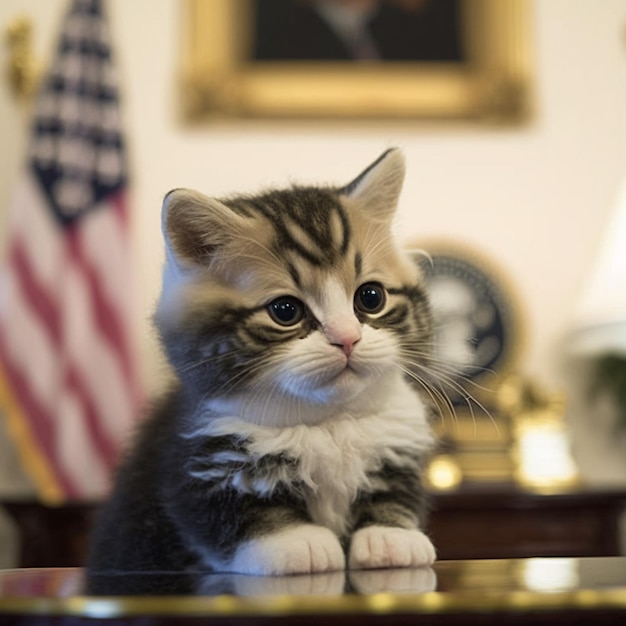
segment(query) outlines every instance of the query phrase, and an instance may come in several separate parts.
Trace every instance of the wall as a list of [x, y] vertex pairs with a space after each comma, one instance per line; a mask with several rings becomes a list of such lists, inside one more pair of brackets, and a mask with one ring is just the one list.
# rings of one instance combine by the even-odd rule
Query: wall
[[[501, 129], [466, 126], [364, 124], [224, 123], [195, 128], [182, 127], [177, 115], [177, 73], [183, 3], [175, 0], [110, 0], [109, 9], [123, 91], [124, 116], [131, 153], [137, 251], [141, 293], [142, 345], [147, 380], [151, 389], [159, 386], [159, 360], [147, 321], [159, 286], [161, 254], [159, 215], [161, 197], [171, 187], [190, 186], [214, 195], [293, 181], [346, 182], [386, 147], [399, 144], [406, 152], [409, 172], [401, 204], [399, 223], [405, 240], [445, 236], [478, 247], [495, 259], [514, 284], [526, 311], [528, 339], [521, 363], [522, 369], [553, 387], [561, 386], [557, 349], [572, 315], [622, 177], [626, 175], [626, 57], [624, 42], [626, 0], [531, 0], [536, 74], [536, 117], [522, 128]], [[10, 97], [5, 85], [0, 85], [0, 229], [5, 224], [11, 189], [24, 153], [26, 119]], [[38, 52], [42, 55], [51, 49], [54, 32], [66, 3], [61, 0], [4, 0], [0, 5], [0, 27], [20, 12], [30, 15], [36, 24]]]
[[[224, 123], [185, 129], [178, 120], [176, 84], [183, 3], [173, 0], [110, 0], [109, 9], [123, 89], [124, 116], [131, 152], [138, 260], [140, 269], [142, 316], [148, 318], [158, 288], [161, 248], [158, 214], [163, 193], [174, 186], [193, 186], [213, 195], [291, 181], [345, 182], [388, 145], [400, 145], [406, 152], [409, 173], [401, 204], [399, 223], [407, 240], [445, 236], [480, 248], [497, 261], [515, 284], [526, 312], [529, 333], [521, 366], [551, 385], [559, 384], [554, 352], [571, 316], [626, 164], [626, 58], [623, 35], [626, 13], [625, 0], [537, 0], [531, 2], [536, 64], [536, 117], [523, 128], [499, 129], [480, 127], [367, 124]], [[24, 148], [25, 119], [2, 86], [0, 93], [0, 130], [4, 145], [0, 174], [0, 227], [5, 217], [10, 191]], [[49, 51], [64, 1], [5, 0], [0, 8], [0, 25], [21, 11], [35, 18], [39, 51]], [[154, 346], [146, 331], [143, 344], [148, 380], [152, 386], [159, 385]]]

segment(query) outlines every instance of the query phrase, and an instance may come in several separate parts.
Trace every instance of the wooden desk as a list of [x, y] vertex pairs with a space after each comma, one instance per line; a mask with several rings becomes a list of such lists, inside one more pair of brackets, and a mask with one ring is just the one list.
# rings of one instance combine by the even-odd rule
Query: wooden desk
[[[466, 486], [455, 492], [434, 494], [429, 531], [438, 550], [439, 559], [515, 558], [535, 556], [616, 556], [620, 554], [619, 519], [626, 506], [626, 490], [602, 489], [581, 489], [569, 492], [548, 494], [524, 490], [509, 485]], [[0, 502], [16, 522], [22, 537], [19, 567], [62, 567], [83, 565], [89, 534], [98, 506], [92, 503], [74, 503], [59, 507], [48, 507], [35, 502]]]
[[[140, 577], [118, 577], [117, 588], [125, 595], [85, 595], [86, 581], [81, 569], [31, 569], [0, 572], [0, 624], [98, 624], [109, 623], [133, 625], [205, 624], [259, 625], [292, 624], [307, 626], [316, 624], [367, 625], [389, 624], [468, 625], [496, 624], [519, 625], [565, 624], [582, 626], [626, 623], [626, 557], [604, 558], [453, 561], [438, 562], [433, 568], [406, 570], [381, 570], [273, 578], [229, 575], [165, 574], [144, 577], [142, 595], [129, 595], [133, 588], [137, 590]], [[151, 586], [159, 595], [148, 593]]]
[[590, 488], [550, 493], [527, 490], [511, 485], [469, 485], [455, 492], [436, 494], [433, 499], [433, 510], [429, 525], [429, 531], [437, 548], [439, 559], [510, 558], [561, 556], [620, 556], [620, 517], [626, 510], [626, 489], [596, 489]]

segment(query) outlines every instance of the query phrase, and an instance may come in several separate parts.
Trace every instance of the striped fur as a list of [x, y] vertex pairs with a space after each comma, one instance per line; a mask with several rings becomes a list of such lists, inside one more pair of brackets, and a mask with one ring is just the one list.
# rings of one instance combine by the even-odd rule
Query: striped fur
[[[174, 190], [165, 198], [163, 216], [166, 251], [163, 292], [154, 318], [177, 383], [153, 411], [120, 473], [116, 491], [105, 510], [92, 548], [91, 569], [168, 569], [195, 566], [249, 573], [279, 574], [342, 568], [344, 550], [355, 568], [431, 563], [435, 553], [420, 529], [424, 520], [424, 499], [419, 476], [432, 442], [425, 407], [413, 383], [423, 372], [431, 339], [431, 313], [418, 269], [394, 241], [391, 225], [405, 170], [401, 153], [391, 149], [346, 187], [299, 187], [219, 200], [188, 190]], [[129, 544], [127, 552], [110, 547]]]

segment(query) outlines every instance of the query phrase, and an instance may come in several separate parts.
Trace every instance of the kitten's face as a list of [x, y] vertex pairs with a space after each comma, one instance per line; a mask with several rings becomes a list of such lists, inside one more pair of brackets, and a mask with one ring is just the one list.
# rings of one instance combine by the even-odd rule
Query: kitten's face
[[[250, 312], [238, 330], [242, 339], [239, 349], [254, 361], [258, 349], [261, 359], [256, 372], [254, 390], [283, 391], [291, 396], [316, 403], [347, 402], [391, 369], [401, 365], [402, 330], [408, 321], [402, 313], [407, 299], [396, 292], [406, 284], [416, 284], [416, 268], [405, 264], [383, 245], [376, 252], [374, 242], [361, 240], [356, 223], [348, 220], [346, 225], [328, 234], [319, 259], [303, 257], [290, 240], [275, 237], [255, 253], [256, 267], [242, 263], [238, 291], [244, 295], [239, 304]], [[300, 231], [298, 242], [313, 251], [315, 238]], [[348, 211], [338, 202], [331, 212]], [[340, 251], [342, 241], [348, 241], [344, 251]], [[403, 319], [394, 319], [399, 313]]]
[[[424, 354], [430, 342], [430, 314], [416, 266], [394, 244], [390, 230], [389, 207], [384, 207], [382, 219], [355, 191], [312, 188], [296, 188], [249, 198], [236, 198], [218, 205], [220, 226], [214, 225], [215, 216], [193, 236], [185, 232], [197, 221], [203, 200], [183, 220], [171, 219], [167, 228], [177, 259], [195, 257], [194, 262], [180, 266], [172, 289], [164, 291], [157, 319], [170, 359], [184, 384], [198, 396], [213, 400], [214, 405], [232, 406], [232, 399], [267, 408], [268, 415], [279, 398], [296, 406], [346, 406], [362, 395], [370, 395], [385, 378], [414, 370], [420, 349]], [[378, 192], [395, 172], [388, 170], [382, 178], [368, 181]], [[394, 206], [397, 198], [384, 198]]]

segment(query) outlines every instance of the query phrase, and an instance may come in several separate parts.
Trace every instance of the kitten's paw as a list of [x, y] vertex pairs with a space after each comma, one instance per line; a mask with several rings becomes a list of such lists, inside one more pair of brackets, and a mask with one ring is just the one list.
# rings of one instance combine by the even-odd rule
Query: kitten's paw
[[229, 571], [245, 574], [260, 575], [273, 575], [298, 574], [345, 570], [345, 557], [337, 536], [325, 527], [308, 524], [291, 527], [279, 532], [254, 539], [244, 543], [237, 550], [233, 559], [228, 567]]
[[353, 536], [350, 549], [349, 564], [350, 569], [364, 569], [406, 567], [417, 567], [432, 564], [436, 558], [435, 549], [426, 535], [418, 530], [410, 530], [392, 527], [370, 526], [356, 532]]

